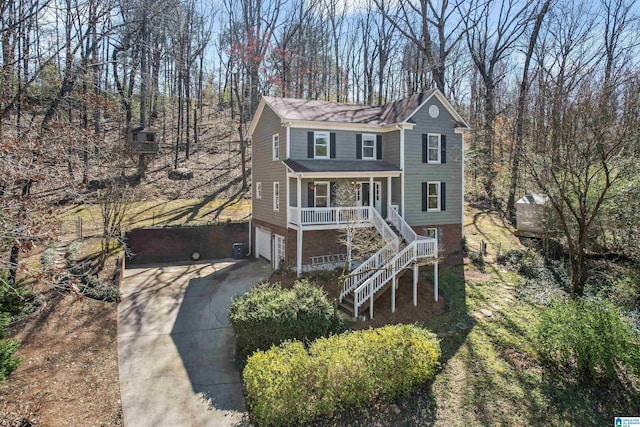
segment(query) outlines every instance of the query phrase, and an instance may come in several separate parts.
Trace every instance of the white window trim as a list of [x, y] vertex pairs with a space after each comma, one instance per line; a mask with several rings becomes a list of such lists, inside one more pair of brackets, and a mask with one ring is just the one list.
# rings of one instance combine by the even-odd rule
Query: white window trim
[[[427, 200], [427, 212], [440, 212], [441, 210], [441, 199], [440, 201], [441, 195], [441, 182], [431, 181], [427, 183], [427, 192], [426, 196]], [[435, 184], [436, 188], [436, 192], [437, 208], [429, 208], [429, 199], [431, 195], [430, 196], [429, 189], [431, 185], [432, 185]]]
[[[432, 164], [440, 164], [441, 162], [441, 152], [442, 142], [441, 134], [434, 134], [431, 133], [427, 134], [427, 163]], [[437, 155], [437, 160], [430, 160], [429, 157], [429, 153], [430, 149], [429, 142], [430, 138], [434, 136], [438, 138]]]
[[273, 211], [275, 212], [279, 212], [280, 203], [279, 199], [280, 193], [279, 181], [278, 183], [277, 181], [273, 183]]
[[[326, 131], [315, 131], [314, 134], [314, 159], [329, 159], [330, 157], [330, 145], [331, 147], [330, 140], [330, 132]], [[324, 136], [325, 136], [326, 144], [326, 156], [321, 156], [317, 155], [316, 146], [317, 148], [317, 139], [319, 135]]]
[[[363, 160], [376, 160], [377, 148], [377, 139], [376, 135], [372, 134], [363, 134], [362, 137], [362, 149], [361, 156]], [[373, 151], [372, 156], [365, 156], [365, 140], [368, 140], [366, 139], [372, 140], [373, 144]]]
[[279, 134], [273, 134], [272, 139], [272, 160], [275, 160], [273, 161], [279, 160], [280, 147], [279, 140]]
[[325, 186], [326, 184], [327, 190], [327, 197], [326, 195], [327, 201], [327, 208], [331, 207], [331, 197], [330, 193], [331, 189], [330, 182], [326, 181], [315, 181], [313, 185], [314, 185], [315, 189], [314, 190], [314, 207], [317, 207], [316, 198], [317, 200], [317, 187], [320, 185]]
[[438, 228], [432, 227], [431, 228], [427, 228], [426, 231], [427, 236], [429, 235], [432, 230], [433, 232], [434, 238], [437, 239], [438, 239]]
[[262, 199], [262, 187], [261, 182], [256, 182], [256, 199]]

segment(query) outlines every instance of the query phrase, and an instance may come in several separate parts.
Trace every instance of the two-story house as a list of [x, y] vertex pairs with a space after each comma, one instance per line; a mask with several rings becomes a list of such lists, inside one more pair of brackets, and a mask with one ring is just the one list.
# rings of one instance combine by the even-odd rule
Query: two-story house
[[[252, 142], [252, 229], [254, 256], [268, 259], [276, 269], [283, 266], [294, 268], [299, 273], [340, 260], [346, 250], [338, 243], [337, 234], [346, 217], [352, 218], [354, 214], [379, 230], [388, 245], [386, 253], [377, 254], [376, 260], [365, 260], [353, 280], [348, 279], [343, 297], [359, 299], [370, 298], [389, 281], [395, 282], [396, 273], [405, 263], [396, 260], [402, 251], [414, 251], [408, 258], [436, 256], [439, 248], [447, 254], [460, 250], [463, 218], [463, 155], [464, 133], [470, 127], [438, 90], [431, 90], [381, 107], [263, 96], [250, 126]], [[336, 206], [334, 191], [337, 184], [345, 180], [356, 185], [358, 192], [353, 207]], [[396, 269], [382, 278], [381, 267], [388, 264]], [[367, 288], [371, 291], [353, 295], [356, 290]]]

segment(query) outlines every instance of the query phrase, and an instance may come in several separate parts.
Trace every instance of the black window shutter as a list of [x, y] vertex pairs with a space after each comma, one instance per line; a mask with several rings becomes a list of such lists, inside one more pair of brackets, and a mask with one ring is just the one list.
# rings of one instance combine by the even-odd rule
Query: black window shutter
[[441, 163], [446, 163], [446, 135], [442, 134], [444, 135], [441, 135]]
[[335, 182], [330, 182], [330, 189], [329, 187], [330, 193], [330, 206], [336, 206], [336, 195], [337, 183]]
[[336, 133], [332, 133], [334, 132], [330, 133], [330, 158], [332, 158], [332, 159], [336, 158]]
[[445, 211], [446, 209], [446, 183], [441, 181], [440, 186], [440, 205], [441, 211]]
[[422, 185], [422, 211], [427, 211], [427, 203], [428, 199], [427, 194], [427, 185], [429, 185], [425, 182], [423, 182]]
[[356, 159], [362, 159], [362, 134], [356, 134]]
[[376, 159], [381, 160], [382, 158], [382, 137], [381, 135], [377, 135], [376, 138]]
[[314, 188], [314, 183], [312, 182], [308, 184], [308, 207], [315, 207], [315, 202], [314, 191], [313, 186]]
[[313, 160], [315, 152], [314, 145], [314, 132], [308, 132], [308, 158]]
[[422, 134], [422, 161], [423, 163], [427, 163], [428, 158], [427, 141], [427, 134]]

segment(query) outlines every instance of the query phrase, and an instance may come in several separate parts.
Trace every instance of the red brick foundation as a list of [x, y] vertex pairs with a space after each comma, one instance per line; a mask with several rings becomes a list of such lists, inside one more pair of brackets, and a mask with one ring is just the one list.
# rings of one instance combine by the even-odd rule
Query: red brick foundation
[[[346, 248], [338, 242], [339, 230], [315, 230], [303, 232], [303, 253], [302, 264], [309, 264], [311, 257], [316, 256], [346, 253]], [[446, 224], [444, 225], [414, 226], [413, 228], [419, 235], [427, 235], [427, 228], [437, 228], [439, 241], [439, 255], [444, 257], [447, 264], [461, 263], [462, 224]], [[278, 226], [258, 220], [253, 220], [253, 227], [259, 226], [285, 238], [285, 266], [292, 269], [296, 267], [297, 261], [297, 230]], [[255, 254], [255, 230], [252, 230], [252, 246]]]
[[[303, 257], [302, 261], [303, 265], [310, 263], [310, 258], [315, 256], [346, 253], [346, 249], [338, 242], [339, 230], [313, 230], [303, 232]], [[297, 231], [293, 229], [278, 226], [258, 220], [253, 220], [254, 227], [259, 226], [285, 238], [285, 266], [295, 269], [297, 262], [297, 255], [296, 251], [297, 245]], [[255, 230], [253, 230], [252, 237], [252, 246], [255, 251]]]

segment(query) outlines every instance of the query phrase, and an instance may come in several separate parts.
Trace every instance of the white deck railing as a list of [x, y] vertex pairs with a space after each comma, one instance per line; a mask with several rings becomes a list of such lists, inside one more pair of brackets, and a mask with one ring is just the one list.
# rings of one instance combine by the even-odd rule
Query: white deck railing
[[429, 257], [433, 257], [437, 256], [437, 239], [424, 237], [413, 241], [406, 247], [391, 259], [387, 264], [372, 275], [354, 290], [354, 317], [358, 317], [359, 309], [368, 299], [370, 302], [370, 317], [373, 318], [373, 302], [375, 294], [390, 281], [401, 271], [419, 258]]
[[311, 225], [340, 225], [358, 222], [370, 222], [370, 209], [367, 205], [363, 207], [320, 207], [300, 208], [301, 224], [298, 224], [298, 207], [288, 207], [289, 218], [289, 222], [298, 225], [306, 226]]
[[385, 266], [387, 262], [397, 254], [400, 244], [400, 239], [373, 207], [370, 212], [371, 222], [378, 231], [387, 244], [352, 271], [345, 281], [339, 297], [340, 301], [354, 289], [361, 285], [365, 280]]

